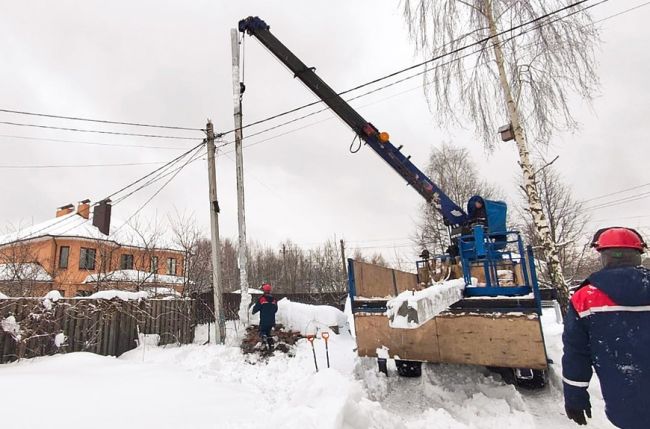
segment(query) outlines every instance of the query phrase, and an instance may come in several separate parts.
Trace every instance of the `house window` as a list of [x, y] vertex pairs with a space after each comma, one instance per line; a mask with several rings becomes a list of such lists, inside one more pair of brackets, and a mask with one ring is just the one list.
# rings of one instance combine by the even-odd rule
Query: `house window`
[[62, 246], [60, 247], [59, 258], [59, 263], [58, 261], [59, 268], [63, 269], [67, 269], [68, 267], [69, 253], [70, 247], [68, 246]]
[[122, 256], [121, 254], [120, 265], [120, 269], [123, 270], [129, 270], [133, 269], [133, 255], [131, 254], [123, 254]]
[[81, 269], [94, 270], [95, 268], [96, 249], [88, 248], [83, 248], [83, 246], [80, 250], [80, 257], [79, 268]]
[[167, 274], [170, 275], [176, 275], [176, 259], [174, 258], [167, 258]]
[[150, 269], [151, 273], [155, 273], [154, 274], [158, 272], [158, 257], [156, 256], [151, 256], [150, 261]]

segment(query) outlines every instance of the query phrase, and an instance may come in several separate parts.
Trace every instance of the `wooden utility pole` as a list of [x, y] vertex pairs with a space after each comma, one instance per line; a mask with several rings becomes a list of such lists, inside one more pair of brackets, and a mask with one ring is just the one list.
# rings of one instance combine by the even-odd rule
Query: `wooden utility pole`
[[238, 229], [239, 233], [238, 262], [240, 278], [240, 297], [239, 320], [247, 326], [249, 323], [249, 315], [248, 310], [250, 305], [251, 299], [248, 289], [247, 264], [247, 244], [245, 214], [244, 182], [243, 169], [243, 154], [242, 141], [243, 137], [242, 126], [242, 92], [243, 87], [240, 75], [239, 36], [239, 31], [231, 28], [232, 72], [234, 114], [236, 169], [237, 194], [238, 208]]
[[342, 260], [343, 272], [346, 278], [347, 278], [347, 265], [345, 251], [345, 246], [344, 241], [342, 238], [340, 241], [341, 254]]
[[282, 257], [282, 268], [281, 272], [282, 284], [285, 289], [285, 290], [289, 290], [288, 287], [287, 277], [286, 260], [286, 245], [282, 243], [282, 251], [281, 249]]
[[225, 319], [223, 311], [222, 302], [221, 271], [218, 215], [220, 211], [217, 198], [217, 189], [215, 155], [216, 150], [215, 145], [215, 138], [213, 125], [209, 119], [206, 126], [207, 140], [207, 149], [210, 213], [211, 239], [212, 266], [213, 272], [213, 291], [215, 322], [215, 342], [223, 344], [225, 340]]

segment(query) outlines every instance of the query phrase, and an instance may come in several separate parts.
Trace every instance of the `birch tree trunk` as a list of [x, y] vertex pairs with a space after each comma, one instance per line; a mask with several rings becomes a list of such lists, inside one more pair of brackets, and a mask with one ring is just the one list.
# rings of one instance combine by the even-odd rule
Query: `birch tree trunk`
[[494, 18], [491, 0], [487, 0], [485, 4], [485, 15], [488, 21], [490, 35], [500, 82], [512, 128], [520, 159], [519, 164], [522, 170], [524, 186], [530, 210], [538, 237], [542, 247], [551, 281], [557, 292], [557, 296], [564, 316], [568, 310], [569, 294], [568, 286], [565, 281], [558, 255], [558, 250], [542, 208], [540, 197], [537, 189], [534, 171], [529, 152], [524, 130], [521, 123], [520, 114], [507, 76], [503, 51], [497, 36], [498, 32]]

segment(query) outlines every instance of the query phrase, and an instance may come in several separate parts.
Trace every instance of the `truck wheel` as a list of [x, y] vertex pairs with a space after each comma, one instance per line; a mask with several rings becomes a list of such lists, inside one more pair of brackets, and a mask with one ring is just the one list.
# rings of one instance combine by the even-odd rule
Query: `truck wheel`
[[517, 370], [515, 373], [516, 386], [523, 389], [532, 390], [536, 390], [541, 389], [545, 387], [547, 383], [547, 371], [541, 370], [530, 370], [531, 374], [524, 377], [518, 377]]
[[378, 358], [377, 360], [379, 373], [380, 372], [383, 373], [387, 376], [388, 376], [387, 363], [387, 359], [385, 358]]
[[487, 369], [500, 375], [505, 383], [514, 385], [518, 388], [530, 390], [536, 390], [544, 388], [547, 383], [547, 371], [531, 369], [517, 369], [501, 367], [487, 367]]
[[422, 362], [417, 361], [397, 360], [395, 362], [396, 364], [398, 375], [404, 377], [420, 377], [422, 372]]

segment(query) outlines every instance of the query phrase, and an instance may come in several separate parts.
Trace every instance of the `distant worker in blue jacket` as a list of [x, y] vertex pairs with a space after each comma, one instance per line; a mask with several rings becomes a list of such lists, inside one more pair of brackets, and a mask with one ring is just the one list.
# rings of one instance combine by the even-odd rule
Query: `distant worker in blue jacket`
[[469, 199], [467, 206], [467, 211], [469, 218], [470, 222], [474, 224], [478, 224], [487, 225], [487, 213], [484, 199], [480, 196], [476, 195]]
[[624, 429], [650, 429], [650, 270], [641, 267], [641, 255], [647, 246], [638, 232], [628, 228], [613, 227], [599, 230], [594, 237], [592, 244], [600, 254], [603, 269], [589, 276], [571, 298], [563, 334], [564, 354], [562, 361], [566, 416], [580, 425], [587, 425], [587, 417], [591, 418], [591, 406], [587, 389], [594, 368], [599, 378], [605, 404], [606, 415], [613, 424]]
[[277, 301], [271, 294], [272, 288], [270, 284], [266, 283], [262, 285], [263, 295], [259, 298], [253, 307], [252, 312], [253, 314], [260, 313], [260, 317], [259, 328], [260, 336], [264, 344], [270, 349], [273, 347], [273, 341], [271, 336], [271, 332], [275, 325], [275, 315], [278, 309]]

